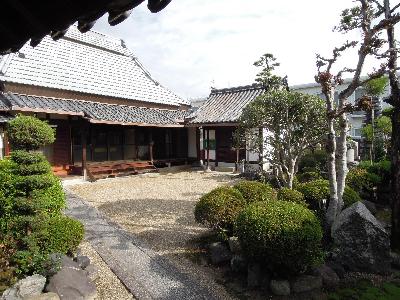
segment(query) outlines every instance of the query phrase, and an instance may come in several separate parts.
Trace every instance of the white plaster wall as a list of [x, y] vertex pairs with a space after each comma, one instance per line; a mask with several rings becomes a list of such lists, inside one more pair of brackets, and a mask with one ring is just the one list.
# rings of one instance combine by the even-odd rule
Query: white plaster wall
[[196, 133], [196, 127], [189, 127], [187, 128], [188, 132], [188, 157], [191, 158], [196, 158], [197, 156], [197, 152]]

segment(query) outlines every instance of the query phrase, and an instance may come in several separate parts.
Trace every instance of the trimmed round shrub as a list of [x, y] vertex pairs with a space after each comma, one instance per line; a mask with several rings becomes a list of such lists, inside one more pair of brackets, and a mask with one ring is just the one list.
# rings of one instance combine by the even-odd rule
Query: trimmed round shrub
[[327, 161], [328, 157], [326, 151], [322, 150], [315, 150], [314, 152], [310, 152], [304, 155], [301, 159], [299, 165], [299, 171], [302, 172], [312, 171], [316, 170], [321, 171], [327, 171]]
[[35, 203], [35, 207], [41, 211], [43, 211], [51, 215], [54, 214], [60, 214], [61, 210], [65, 208], [65, 194], [61, 184], [61, 182], [57, 182], [57, 183], [53, 185], [46, 189], [40, 190], [35, 190], [31, 193], [31, 197]]
[[11, 160], [17, 164], [20, 165], [29, 165], [41, 163], [47, 161], [45, 157], [42, 153], [36, 152], [28, 152], [24, 150], [16, 150], [11, 153]]
[[346, 178], [346, 184], [350, 186], [352, 188], [359, 193], [364, 193], [369, 194], [373, 193], [373, 187], [380, 183], [381, 179], [381, 177], [373, 173], [369, 173], [366, 169], [360, 168], [354, 168], [350, 170], [349, 171]]
[[226, 230], [231, 233], [233, 226], [233, 224], [238, 214], [244, 207], [246, 203], [241, 193], [237, 190], [226, 186], [219, 187], [202, 196], [196, 205], [194, 213], [196, 221], [209, 227], [216, 230]]
[[40, 223], [34, 234], [34, 243], [36, 243], [41, 250], [41, 252], [46, 254], [57, 253], [71, 254], [75, 252], [84, 235], [84, 229], [83, 224], [76, 220], [64, 215], [56, 215], [58, 216], [45, 217]]
[[[310, 206], [310, 208], [315, 209], [319, 209], [321, 206], [323, 198], [329, 201], [330, 197], [329, 180], [317, 180], [311, 181], [306, 183], [300, 184], [295, 188], [304, 195], [305, 200]], [[344, 208], [349, 206], [354, 203], [361, 200], [359, 194], [349, 186], [345, 186], [343, 196]]]
[[235, 224], [235, 233], [238, 237], [241, 243], [244, 252], [249, 259], [263, 263], [274, 274], [285, 277], [296, 274], [321, 261], [322, 255], [321, 247], [322, 231], [319, 221], [312, 211], [299, 204], [283, 201], [272, 201], [267, 203], [261, 202], [251, 204], [244, 209], [239, 215]]
[[246, 181], [241, 181], [234, 186], [233, 188], [239, 191], [242, 195], [248, 204], [249, 203], [261, 201], [268, 201], [277, 199], [277, 193], [269, 184], [265, 184], [257, 181], [250, 181], [244, 180]]
[[308, 206], [304, 199], [304, 195], [300, 192], [299, 191], [287, 188], [281, 188], [278, 192], [278, 200], [291, 202], [303, 205], [304, 206]]
[[326, 199], [328, 202], [330, 197], [329, 185], [329, 181], [320, 179], [300, 184], [296, 186], [296, 190], [297, 190], [303, 194], [305, 201], [309, 204], [310, 208], [315, 209], [319, 209], [322, 203], [322, 199]]
[[346, 208], [357, 202], [362, 200], [358, 192], [355, 191], [355, 190], [348, 186], [345, 186], [345, 187], [343, 195], [344, 208]]
[[45, 122], [38, 119], [34, 117], [28, 116], [20, 115], [8, 123], [8, 128], [7, 130], [12, 149], [31, 150], [39, 149], [41, 147], [45, 145], [53, 143], [55, 139], [55, 134], [53, 129]]
[[321, 179], [323, 179], [320, 173], [316, 172], [303, 172], [305, 173], [298, 174], [297, 177], [299, 182], [302, 183], [311, 181]]

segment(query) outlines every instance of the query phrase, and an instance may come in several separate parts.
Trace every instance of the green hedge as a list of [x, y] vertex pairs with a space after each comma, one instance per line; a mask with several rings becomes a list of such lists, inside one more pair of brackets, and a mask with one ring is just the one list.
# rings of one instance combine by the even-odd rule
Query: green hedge
[[316, 180], [323, 179], [323, 178], [319, 172], [315, 172], [315, 171], [313, 172], [306, 172], [297, 174], [297, 178], [300, 183], [303, 183]]
[[13, 150], [33, 150], [38, 149], [42, 146], [53, 143], [55, 139], [55, 135], [54, 131], [47, 123], [34, 117], [20, 115], [8, 123], [8, 127], [7, 130], [10, 142]]
[[307, 206], [309, 205], [305, 202], [304, 195], [300, 192], [296, 190], [287, 188], [281, 188], [278, 192], [278, 200], [291, 202], [303, 205], [303, 206]]
[[244, 209], [239, 215], [235, 224], [235, 233], [238, 237], [241, 243], [244, 252], [250, 260], [254, 260], [266, 264], [267, 267], [274, 275], [286, 277], [303, 271], [308, 267], [320, 262], [322, 255], [321, 247], [322, 231], [319, 221], [315, 215], [309, 210], [303, 206], [298, 204], [284, 201], [274, 201], [270, 202], [260, 202], [251, 204]]
[[257, 181], [250, 181], [244, 180], [246, 181], [241, 181], [234, 186], [234, 189], [238, 190], [246, 201], [248, 203], [256, 202], [261, 201], [268, 201], [277, 199], [277, 193], [269, 184], [265, 184]]
[[215, 189], [201, 197], [195, 207], [195, 211], [194, 212], [196, 221], [209, 227], [216, 230], [224, 230], [230, 232], [232, 232], [233, 224], [239, 212], [243, 209], [246, 204], [246, 202], [239, 191], [230, 187], [223, 186]]
[[[322, 204], [322, 200], [325, 199], [329, 202], [330, 197], [329, 180], [316, 180], [305, 183], [300, 184], [295, 188], [304, 195], [305, 200], [310, 206], [310, 208], [318, 210]], [[359, 194], [349, 186], [345, 186], [343, 197], [344, 204], [344, 208], [345, 208], [358, 201], [361, 201]]]

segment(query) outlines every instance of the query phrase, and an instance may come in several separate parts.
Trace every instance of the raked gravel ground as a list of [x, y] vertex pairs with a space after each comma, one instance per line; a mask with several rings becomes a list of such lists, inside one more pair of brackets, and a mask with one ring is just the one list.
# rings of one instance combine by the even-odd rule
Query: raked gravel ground
[[95, 265], [98, 269], [98, 276], [94, 282], [96, 286], [97, 290], [97, 297], [93, 300], [132, 300], [135, 298], [127, 290], [118, 278], [110, 269], [107, 265], [93, 248], [87, 241], [83, 241], [79, 247], [82, 255], [88, 256], [90, 258], [91, 264]]
[[69, 186], [70, 190], [98, 209], [115, 222], [147, 243], [157, 253], [171, 259], [182, 272], [190, 274], [203, 284], [212, 287], [222, 300], [231, 298], [222, 286], [216, 283], [209, 270], [192, 262], [187, 258], [192, 248], [191, 241], [208, 230], [195, 222], [193, 213], [195, 204], [201, 196], [218, 186], [230, 184], [235, 180], [232, 176], [226, 173], [195, 171], [184, 171], [186, 172], [163, 173], [156, 173], [120, 178], [101, 180], [96, 182]]

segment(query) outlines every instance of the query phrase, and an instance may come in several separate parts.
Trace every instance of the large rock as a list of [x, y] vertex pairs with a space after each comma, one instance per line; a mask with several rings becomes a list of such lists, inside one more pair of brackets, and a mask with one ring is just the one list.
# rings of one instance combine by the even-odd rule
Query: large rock
[[399, 269], [400, 269], [400, 255], [394, 252], [392, 252], [390, 253], [391, 259], [391, 263], [394, 268]]
[[335, 288], [339, 283], [340, 281], [339, 277], [333, 269], [326, 265], [322, 265], [314, 269], [314, 275], [320, 276], [322, 279], [323, 284], [326, 288], [331, 289]]
[[363, 200], [362, 202], [373, 215], [375, 216], [377, 212], [377, 209], [375, 203], [372, 202], [367, 200]]
[[240, 242], [238, 238], [239, 237], [230, 237], [228, 241], [230, 250], [233, 254], [240, 254], [242, 251]]
[[233, 272], [238, 272], [236, 273], [245, 272], [247, 269], [247, 259], [242, 255], [233, 255], [230, 262], [231, 268]]
[[320, 276], [304, 275], [300, 275], [300, 276], [296, 278], [293, 280], [291, 288], [294, 293], [298, 293], [309, 292], [313, 290], [320, 289], [322, 286], [322, 279]]
[[273, 294], [279, 296], [286, 296], [290, 295], [290, 285], [289, 281], [285, 280], [271, 280], [270, 285], [270, 289]]
[[209, 248], [210, 251], [211, 261], [215, 265], [230, 261], [232, 255], [228, 248], [224, 243], [220, 242], [215, 242], [217, 243], [212, 243]]
[[250, 288], [254, 288], [260, 286], [262, 278], [261, 266], [257, 263], [250, 263], [249, 265], [248, 263], [247, 282], [247, 286]]
[[370, 212], [362, 202], [357, 202], [341, 212], [339, 216], [332, 226], [332, 235], [334, 243], [337, 248], [335, 259], [341, 263], [347, 270], [354, 271], [376, 273], [380, 273], [384, 274], [389, 272], [390, 268], [390, 246], [389, 235], [382, 226]]
[[61, 300], [93, 300], [97, 295], [96, 291], [96, 287], [92, 281], [87, 277], [87, 273], [82, 270], [78, 270], [74, 268], [64, 267], [53, 276], [49, 279], [49, 283], [46, 287], [46, 291], [56, 293], [60, 296]]
[[46, 277], [36, 274], [31, 276], [30, 276], [18, 281], [13, 287], [8, 289], [4, 291], [2, 296], [0, 299], [3, 300], [18, 300], [30, 296], [40, 295], [44, 288], [46, 281]]
[[26, 297], [22, 300], [60, 300], [60, 297], [55, 293], [50, 292], [48, 293], [44, 293], [39, 295]]
[[74, 261], [78, 264], [80, 268], [84, 269], [90, 265], [90, 261], [89, 257], [85, 256], [76, 256], [78, 257], [74, 258]]

